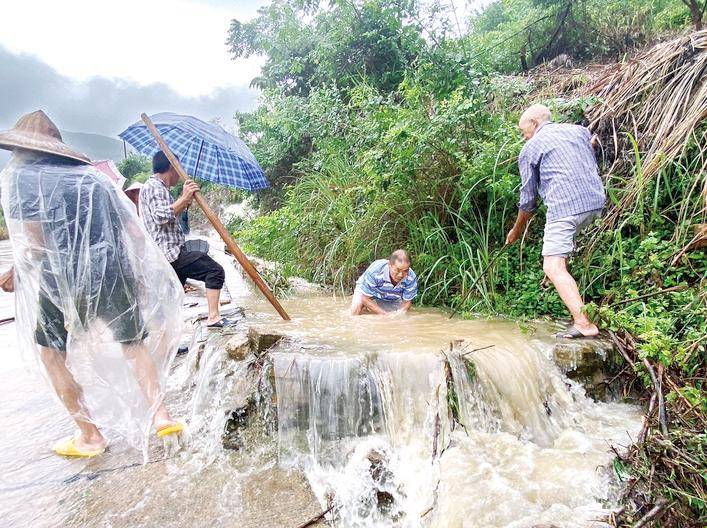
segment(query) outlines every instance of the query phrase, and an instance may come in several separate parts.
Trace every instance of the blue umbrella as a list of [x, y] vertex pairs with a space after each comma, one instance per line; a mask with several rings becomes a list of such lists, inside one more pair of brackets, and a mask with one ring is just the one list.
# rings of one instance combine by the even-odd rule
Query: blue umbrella
[[[165, 112], [152, 115], [151, 119], [167, 144], [188, 174], [195, 178], [227, 186], [251, 190], [263, 189], [269, 186], [262, 170], [256, 159], [242, 140], [226, 132], [222, 127], [202, 121], [194, 117]], [[154, 155], [160, 148], [155, 139], [142, 120], [132, 125], [118, 136], [142, 154], [149, 156]]]
[[[184, 165], [194, 158], [192, 174], [207, 180], [244, 188], [262, 188], [267, 186], [260, 168], [252, 155], [242, 143], [219, 127], [206, 124], [196, 119], [172, 114], [157, 114], [155, 118], [162, 121], [166, 134], [172, 134], [173, 140], [172, 146], [167, 142], [159, 128], [144, 112], [141, 116], [143, 124], [134, 125], [120, 135], [127, 142], [129, 137], [137, 137], [141, 134], [150, 134], [149, 142], [154, 141], [154, 147], [148, 145], [148, 139], [130, 140], [132, 145], [143, 145], [140, 151], [144, 153], [155, 152], [158, 148], [162, 150], [183, 181], [190, 177]], [[236, 243], [229, 232], [199, 192], [195, 192], [194, 199], [223, 240], [228, 249], [283, 319], [290, 321], [290, 317], [273, 294], [256, 269]], [[212, 151], [217, 153], [210, 157], [210, 172], [206, 172], [205, 164], [202, 160], [207, 149], [216, 144], [217, 139], [220, 145]], [[250, 176], [256, 169], [260, 179], [253, 182]], [[182, 154], [183, 162], [175, 155], [174, 151]], [[235, 156], [234, 146], [239, 150], [241, 155]], [[199, 130], [200, 136], [193, 135], [193, 130]], [[165, 115], [170, 124], [164, 125]], [[184, 132], [183, 125], [192, 133]], [[226, 158], [229, 162], [220, 164]], [[189, 136], [196, 139], [188, 140]], [[231, 146], [227, 148], [222, 145]]]

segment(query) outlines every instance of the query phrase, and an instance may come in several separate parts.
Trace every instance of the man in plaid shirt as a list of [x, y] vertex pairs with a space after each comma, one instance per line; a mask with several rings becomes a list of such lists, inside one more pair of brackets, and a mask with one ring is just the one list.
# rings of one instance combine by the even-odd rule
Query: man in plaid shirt
[[179, 176], [163, 152], [159, 151], [154, 156], [152, 162], [154, 174], [143, 186], [140, 192], [139, 203], [140, 216], [148, 232], [158, 245], [184, 285], [188, 278], [205, 282], [208, 309], [207, 328], [221, 328], [226, 324], [226, 320], [220, 317], [219, 306], [220, 293], [225, 280], [225, 270], [207, 254], [188, 250], [184, 247], [185, 237], [178, 219], [191, 203], [195, 193], [199, 190], [197, 184], [192, 180], [187, 180], [184, 185], [182, 195], [175, 201], [168, 190], [179, 182]]
[[592, 145], [592, 136], [586, 128], [578, 125], [551, 123], [551, 111], [543, 105], [533, 105], [525, 111], [519, 122], [519, 128], [527, 141], [519, 156], [519, 169], [522, 181], [518, 216], [514, 226], [507, 235], [506, 244], [512, 244], [521, 237], [528, 222], [537, 208], [537, 198], [541, 198], [547, 207], [542, 251], [544, 272], [556, 287], [560, 296], [572, 315], [575, 324], [557, 336], [567, 338], [595, 337], [599, 331], [582, 310], [584, 305], [576, 283], [567, 270], [566, 259], [574, 249], [574, 236], [600, 215], [605, 202], [604, 188], [598, 169]]

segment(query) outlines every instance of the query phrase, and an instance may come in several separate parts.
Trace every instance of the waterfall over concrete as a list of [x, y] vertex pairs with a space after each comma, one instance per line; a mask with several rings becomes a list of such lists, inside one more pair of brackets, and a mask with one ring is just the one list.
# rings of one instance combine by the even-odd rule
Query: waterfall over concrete
[[[221, 332], [207, 332], [198, 322], [185, 324], [186, 334], [193, 334], [189, 350], [169, 376], [167, 400], [170, 409], [189, 426], [180, 451], [168, 452], [152, 439], [149, 465], [118, 443], [99, 461], [66, 461], [46, 456], [46, 447], [65, 421], [47, 394], [38, 395], [16, 370], [2, 379], [16, 396], [6, 403], [6, 421], [18, 407], [34, 419], [29, 424], [17, 423], [4, 460], [9, 469], [1, 501], [18, 505], [7, 518], [12, 525], [127, 528], [133, 526], [238, 526], [242, 528], [297, 527], [322, 513], [338, 527], [529, 528], [544, 524], [566, 528], [607, 527], [601, 520], [614, 503], [617, 487], [612, 470], [613, 446], [620, 451], [640, 429], [641, 409], [625, 404], [592, 401], [582, 386], [562, 374], [578, 368], [592, 351], [563, 349], [563, 368], [557, 368], [557, 347], [550, 328], [538, 323], [520, 327], [510, 320], [449, 320], [443, 312], [417, 307], [407, 317], [349, 317], [346, 300], [315, 294], [297, 295], [282, 302], [294, 320], [283, 324], [265, 301], [250, 293], [228, 257], [212, 245], [213, 254], [226, 266], [231, 305], [226, 305], [237, 324]], [[191, 318], [204, 311], [203, 303], [187, 310]], [[15, 445], [29, 445], [31, 456], [13, 450]], [[52, 426], [37, 433], [36, 422]]]

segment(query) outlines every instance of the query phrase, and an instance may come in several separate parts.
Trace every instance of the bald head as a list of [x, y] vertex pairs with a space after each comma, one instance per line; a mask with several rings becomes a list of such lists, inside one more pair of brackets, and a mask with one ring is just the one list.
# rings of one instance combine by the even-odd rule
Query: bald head
[[410, 258], [408, 254], [405, 250], [401, 249], [397, 249], [390, 255], [389, 262], [393, 264], [401, 264], [406, 265], [409, 267], [411, 263]]
[[535, 104], [526, 109], [519, 120], [519, 127], [522, 133], [523, 137], [527, 140], [531, 139], [538, 128], [543, 124], [552, 120], [552, 115], [550, 109], [544, 105], [540, 104]]

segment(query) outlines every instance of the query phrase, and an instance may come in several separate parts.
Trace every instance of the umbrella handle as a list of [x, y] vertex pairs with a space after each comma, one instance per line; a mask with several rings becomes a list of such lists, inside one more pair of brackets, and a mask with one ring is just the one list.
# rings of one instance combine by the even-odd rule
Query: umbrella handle
[[[235, 242], [228, 231], [214, 212], [198, 191], [193, 197], [209, 221], [221, 237], [229, 250], [234, 256], [248, 275], [283, 319], [289, 321], [290, 317], [275, 297], [251, 262]], [[169, 148], [154, 124], [146, 114], [142, 113], [141, 118], [156, 140], [161, 149], [177, 172], [182, 180], [187, 180], [189, 177], [178, 160]]]

